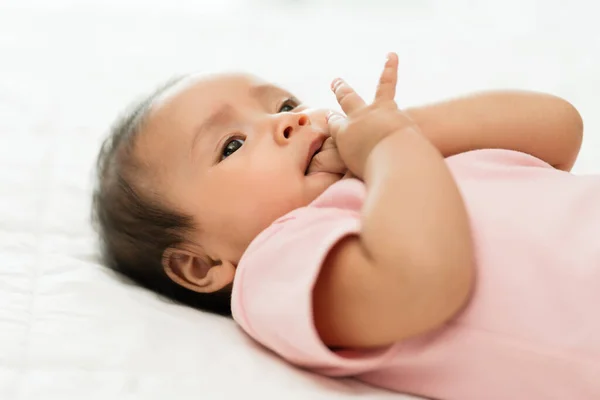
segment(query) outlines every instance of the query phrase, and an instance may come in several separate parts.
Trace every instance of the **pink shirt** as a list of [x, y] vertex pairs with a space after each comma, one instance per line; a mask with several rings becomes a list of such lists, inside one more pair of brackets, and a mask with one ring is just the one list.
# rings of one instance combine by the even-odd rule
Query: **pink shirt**
[[249, 335], [293, 364], [330, 376], [353, 376], [368, 383], [400, 392], [447, 400], [568, 399], [600, 399], [600, 176], [576, 176], [557, 170], [530, 155], [504, 150], [479, 150], [448, 158], [447, 162], [466, 202], [474, 237], [477, 266], [477, 282], [471, 301], [464, 311], [438, 331], [376, 351], [356, 351], [332, 352], [321, 341], [313, 324], [312, 289], [323, 261], [331, 247], [344, 236], [360, 232], [360, 209], [366, 196], [364, 184], [356, 180], [344, 180], [333, 185], [309, 206], [293, 211], [276, 221], [253, 241], [239, 264], [233, 289], [232, 306], [234, 318]]

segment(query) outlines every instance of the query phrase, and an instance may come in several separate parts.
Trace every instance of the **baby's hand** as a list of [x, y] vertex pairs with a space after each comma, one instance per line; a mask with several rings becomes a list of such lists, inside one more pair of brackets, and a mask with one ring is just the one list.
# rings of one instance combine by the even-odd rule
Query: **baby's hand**
[[347, 117], [345, 118], [338, 114], [330, 113], [328, 117], [328, 121], [330, 132], [337, 145], [342, 159], [350, 170], [362, 180], [367, 159], [372, 150], [380, 140], [393, 133], [406, 128], [411, 127], [418, 132], [418, 128], [408, 115], [399, 110], [394, 100], [397, 80], [398, 58], [395, 53], [390, 53], [379, 81], [374, 102], [367, 106], [363, 99], [342, 79], [335, 79], [332, 83], [332, 89], [336, 96], [337, 100]]
[[324, 172], [343, 175], [347, 172], [347, 167], [341, 158], [335, 142], [332, 137], [328, 137], [324, 142], [320, 150], [313, 158], [308, 168], [308, 174], [320, 172]]
[[323, 172], [335, 174], [339, 175], [343, 179], [353, 178], [355, 177], [349, 170], [341, 158], [335, 142], [332, 137], [328, 137], [324, 142], [320, 150], [313, 158], [308, 168], [308, 174]]

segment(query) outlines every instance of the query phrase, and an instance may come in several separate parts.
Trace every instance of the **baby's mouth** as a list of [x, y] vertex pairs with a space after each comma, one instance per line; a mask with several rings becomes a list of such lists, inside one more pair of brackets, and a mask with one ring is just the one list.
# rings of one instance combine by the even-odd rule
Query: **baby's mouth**
[[313, 143], [309, 149], [307, 156], [305, 167], [305, 175], [310, 176], [314, 174], [325, 173], [342, 176], [347, 173], [348, 169], [341, 158], [334, 140], [330, 137], [326, 137], [322, 142]]
[[326, 138], [321, 136], [314, 139], [310, 144], [308, 151], [307, 157], [305, 161], [305, 167], [304, 176], [308, 175], [310, 167], [316, 154], [319, 153]]
[[304, 173], [305, 176], [309, 174], [309, 170], [314, 158], [321, 150], [321, 147], [314, 152], [314, 153], [309, 159], [306, 169]]

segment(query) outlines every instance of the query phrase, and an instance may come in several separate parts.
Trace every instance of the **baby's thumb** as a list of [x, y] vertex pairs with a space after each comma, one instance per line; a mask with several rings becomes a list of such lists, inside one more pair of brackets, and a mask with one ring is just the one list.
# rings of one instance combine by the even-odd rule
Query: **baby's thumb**
[[335, 140], [337, 135], [342, 127], [346, 124], [346, 118], [339, 113], [331, 111], [327, 116], [327, 122], [329, 129], [330, 134]]

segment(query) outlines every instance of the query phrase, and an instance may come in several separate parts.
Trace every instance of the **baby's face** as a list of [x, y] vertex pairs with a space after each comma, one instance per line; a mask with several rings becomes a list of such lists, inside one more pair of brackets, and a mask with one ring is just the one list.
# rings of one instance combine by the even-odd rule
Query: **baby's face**
[[236, 265], [251, 241], [264, 229], [278, 218], [292, 210], [309, 204], [328, 187], [342, 177], [338, 174], [325, 172], [305, 174], [312, 156], [329, 135], [326, 120], [327, 110], [309, 109], [285, 90], [251, 76], [239, 74], [188, 79], [171, 90], [154, 105], [146, 125], [136, 147], [136, 157], [153, 171], [152, 181], [155, 189], [170, 207], [193, 216], [199, 228], [191, 240], [200, 244], [207, 257], [213, 260], [228, 260]]

